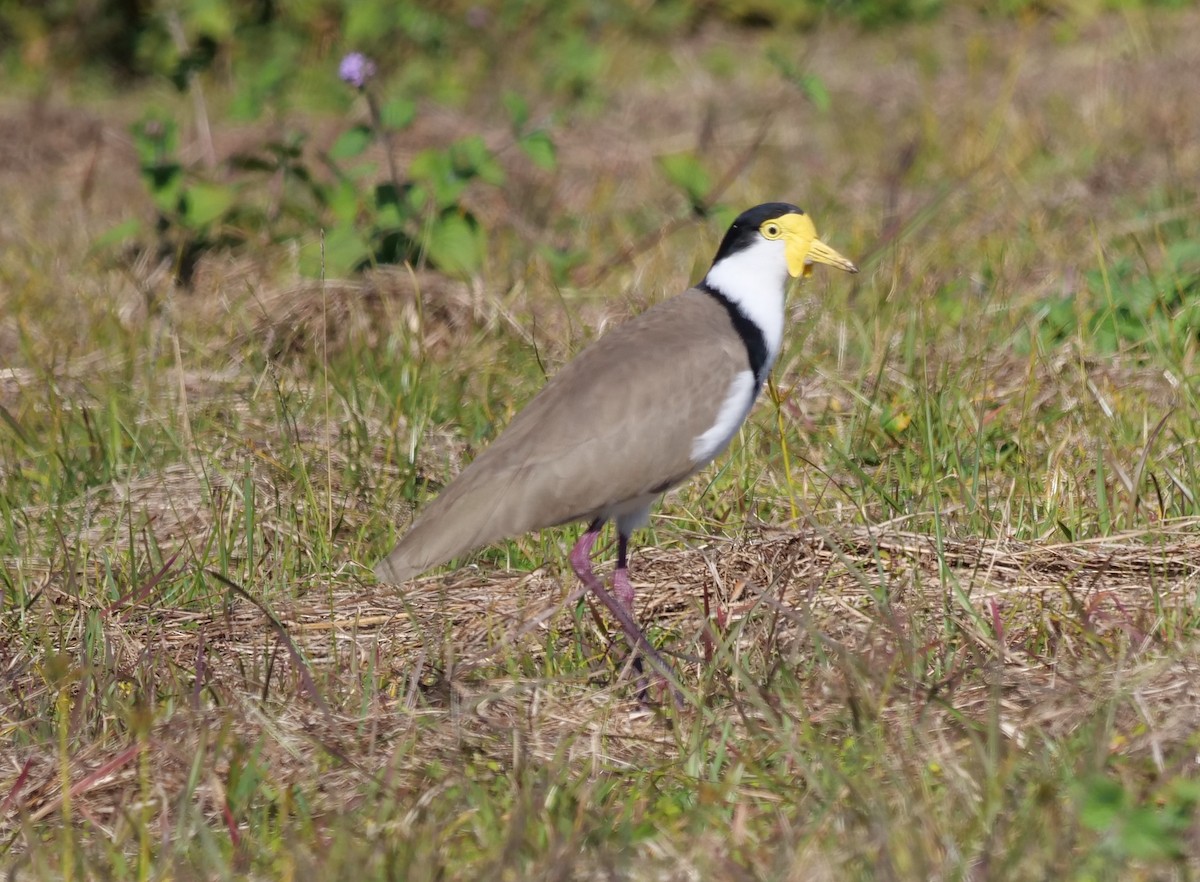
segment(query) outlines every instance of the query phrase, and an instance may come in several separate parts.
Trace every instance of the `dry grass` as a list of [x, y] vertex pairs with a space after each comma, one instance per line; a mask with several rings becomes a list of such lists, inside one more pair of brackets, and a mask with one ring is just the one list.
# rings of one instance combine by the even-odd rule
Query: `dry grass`
[[[709, 683], [707, 703], [717, 719], [770, 681], [772, 668], [823, 652], [825, 673], [805, 685], [809, 716], [819, 725], [825, 708], [870, 685], [874, 714], [891, 727], [921, 727], [930, 762], [954, 770], [964, 731], [986, 724], [999, 705], [1001, 730], [1020, 748], [1035, 740], [1063, 738], [1094, 712], [1118, 699], [1128, 702], [1113, 722], [1113, 751], [1162, 764], [1200, 728], [1199, 642], [1174, 640], [1178, 625], [1193, 618], [1200, 587], [1200, 544], [1194, 521], [1167, 525], [1149, 544], [1141, 534], [1059, 545], [946, 541], [891, 530], [807, 531], [780, 536], [759, 535], [685, 552], [646, 551], [638, 566], [641, 618], [672, 634], [684, 652], [718, 646], [725, 673]], [[390, 787], [418, 789], [429, 758], [477, 740], [476, 749], [504, 758], [508, 733], [519, 732], [530, 762], [551, 762], [568, 742], [570, 765], [594, 769], [669, 763], [677, 747], [661, 720], [635, 702], [620, 683], [606, 688], [590, 677], [478, 677], [497, 654], [532, 659], [569, 652], [576, 639], [604, 647], [609, 639], [584, 618], [584, 633], [560, 631], [564, 582], [543, 572], [505, 576], [464, 572], [420, 581], [403, 593], [363, 585], [353, 568], [289, 587], [294, 597], [266, 604], [220, 588], [182, 608], [160, 603], [154, 585], [103, 607], [55, 587], [63, 574], [28, 573], [48, 601], [26, 611], [23, 628], [55, 633], [56, 652], [65, 658], [86, 657], [95, 642], [107, 647], [106, 666], [120, 691], [181, 691], [192, 700], [125, 751], [100, 743], [70, 755], [74, 809], [104, 828], [139, 796], [138, 751], [145, 751], [154, 787], [170, 794], [185, 790], [191, 761], [213, 730], [231, 725], [243, 741], [267, 746], [263, 762], [282, 780], [315, 775], [333, 759], [337, 772], [321, 789], [323, 810], [343, 810], [360, 799], [357, 789], [387, 764]], [[8, 771], [21, 779], [8, 797], [23, 807], [2, 830], [46, 817], [61, 804], [60, 758], [53, 743], [11, 752]], [[2, 710], [9, 721], [47, 696], [46, 660], [13, 654], [3, 672], [10, 699]], [[196, 798], [219, 821], [221, 768], [210, 768]], [[424, 733], [419, 754], [404, 757], [391, 752], [420, 719]], [[957, 647], [926, 637], [944, 631], [941, 619], [953, 620]], [[684, 678], [692, 681], [712, 665], [683, 663]], [[71, 690], [82, 708], [90, 685], [87, 676]], [[962, 659], [947, 665], [952, 647]]]
[[[0, 852], [16, 878], [106, 877], [255, 878], [1194, 878], [1200, 870], [1195, 761], [1200, 720], [1200, 537], [1195, 342], [1098, 354], [1084, 332], [1047, 344], [1029, 329], [1047, 297], [1097, 298], [1084, 278], [1115, 255], [1142, 250], [1152, 271], [1196, 209], [1200, 120], [1189, 74], [1200, 62], [1196, 10], [1100, 16], [1072, 35], [959, 17], [873, 36], [832, 29], [805, 49], [836, 101], [819, 115], [763, 61], [773, 34], [704, 32], [673, 45], [665, 80], [635, 76], [650, 50], [627, 48], [602, 109], [556, 131], [562, 167], [550, 177], [513, 166], [511, 187], [477, 205], [495, 233], [493, 266], [472, 285], [403, 270], [321, 285], [298, 281], [288, 253], [213, 256], [184, 290], [161, 262], [88, 255], [89, 241], [142, 201], [124, 128], [133, 100], [97, 111], [31, 102], [5, 111], [35, 134], [0, 138], [0, 406], [4, 600], [0, 612]], [[580, 342], [696, 274], [719, 231], [681, 221], [664, 239], [649, 234], [684, 212], [653, 169], [656, 156], [684, 148], [738, 173], [724, 198], [735, 205], [798, 192], [840, 251], [865, 259], [861, 281], [815, 280], [796, 302], [796, 333], [775, 374], [784, 402], [760, 407], [734, 453], [673, 500], [633, 562], [639, 618], [675, 659], [696, 700], [684, 710], [645, 707], [633, 696], [623, 648], [597, 609], [570, 602], [560, 532], [524, 538], [397, 591], [374, 584], [367, 569], [426, 489], [436, 490]], [[504, 124], [470, 107], [429, 110], [398, 158], [480, 127], [498, 143]], [[587, 287], [558, 287], [528, 243], [536, 238], [588, 249]], [[218, 131], [222, 151], [255, 133]]]

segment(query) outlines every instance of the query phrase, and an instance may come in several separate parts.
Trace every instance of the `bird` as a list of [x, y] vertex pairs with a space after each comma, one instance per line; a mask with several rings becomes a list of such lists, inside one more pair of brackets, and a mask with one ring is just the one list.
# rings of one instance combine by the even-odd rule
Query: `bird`
[[[408, 531], [374, 569], [380, 582], [399, 585], [430, 569], [486, 545], [529, 532], [576, 522], [587, 525], [567, 557], [578, 580], [614, 615], [636, 656], [639, 650], [678, 691], [676, 676], [637, 625], [627, 559], [632, 532], [648, 523], [652, 503], [709, 465], [729, 444], [752, 409], [782, 346], [788, 279], [810, 274], [815, 263], [857, 273], [856, 265], [820, 240], [811, 217], [793, 203], [769, 202], [743, 211], [727, 229], [703, 280], [604, 333], [556, 373], [486, 448], [421, 511]], [[592, 550], [607, 522], [616, 522], [617, 548], [611, 594], [592, 568]]]

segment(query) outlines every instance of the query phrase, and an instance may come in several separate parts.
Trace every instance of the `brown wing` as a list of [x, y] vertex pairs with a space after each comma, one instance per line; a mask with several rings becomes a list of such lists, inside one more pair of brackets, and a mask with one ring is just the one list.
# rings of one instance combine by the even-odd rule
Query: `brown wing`
[[749, 367], [746, 351], [724, 308], [711, 295], [692, 289], [653, 308], [601, 337], [558, 373], [513, 420], [507, 428], [421, 514], [414, 525], [376, 570], [380, 577], [397, 583], [489, 542], [573, 520], [586, 520], [618, 503], [666, 489], [693, 473], [692, 446], [695, 438], [710, 428], [734, 378]]

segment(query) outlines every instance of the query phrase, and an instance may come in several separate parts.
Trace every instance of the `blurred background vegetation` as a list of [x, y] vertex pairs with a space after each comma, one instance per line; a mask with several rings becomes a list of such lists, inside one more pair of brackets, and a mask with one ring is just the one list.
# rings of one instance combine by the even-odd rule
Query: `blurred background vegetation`
[[521, 0], [410, 2], [387, 0], [300, 0], [284, 3], [267, 0], [50, 0], [37, 4], [6, 0], [0, 4], [0, 42], [6, 76], [27, 85], [77, 77], [101, 78], [114, 85], [165, 75], [182, 86], [190, 72], [207, 69], [224, 81], [257, 84], [238, 104], [239, 111], [255, 116], [273, 101], [305, 95], [315, 102], [339, 100], [313, 68], [351, 47], [369, 53], [411, 88], [430, 89], [442, 100], [460, 101], [496, 80], [496, 64], [507, 58], [544, 57], [571, 65], [553, 67], [554, 86], [567, 96], [578, 97], [598, 68], [595, 58], [604, 37], [617, 35], [651, 42], [689, 33], [713, 22], [756, 28], [805, 29], [840, 20], [869, 29], [928, 19], [944, 12], [963, 9], [994, 17], [1036, 16], [1068, 29], [1104, 11], [1147, 5], [1184, 7], [1189, 0], [795, 0], [583, 0], [528, 2]]
[[[67, 94], [77, 101], [138, 90], [142, 111], [131, 130], [144, 185], [157, 211], [152, 225], [131, 218], [100, 239], [101, 247], [130, 243], [174, 256], [177, 279], [189, 282], [203, 253], [254, 243], [261, 246], [295, 243], [317, 228], [324, 236], [304, 242], [298, 266], [305, 275], [347, 275], [375, 265], [411, 262], [467, 277], [480, 271], [489, 248], [485, 227], [462, 198], [469, 185], [503, 186], [506, 177], [495, 148], [470, 135], [422, 152], [398, 173], [390, 136], [412, 124], [420, 105], [448, 108], [488, 121], [503, 113], [512, 128], [512, 143], [545, 171], [555, 167], [554, 130], [596, 114], [629, 78], [653, 76], [669, 64], [666, 43], [720, 27], [773, 34], [757, 61], [768, 64], [777, 80], [794, 84], [817, 111], [828, 111], [832, 100], [819, 71], [809, 69], [795, 38], [821, 24], [875, 30], [921, 22], [946, 14], [1037, 22], [1068, 43], [1085, 23], [1113, 9], [1186, 5], [1186, 0], [756, 0], [577, 0], [569, 2], [394, 2], [390, 0], [304, 0], [290, 4], [264, 0], [51, 0], [40, 5], [4, 0], [0, 4], [0, 62], [12, 90], [35, 98]], [[352, 50], [367, 54], [380, 69], [376, 86], [390, 96], [324, 152], [311, 149], [312, 126], [289, 124], [291, 113], [347, 114], [358, 96], [331, 74], [341, 56]], [[713, 170], [688, 150], [658, 158], [663, 175], [685, 196], [695, 214], [726, 223], [736, 211], [717, 202]], [[210, 114], [229, 125], [263, 123], [274, 127], [255, 144], [218, 157], [212, 142]], [[716, 46], [701, 61], [718, 78], [751, 61]], [[560, 248], [540, 249], [560, 282], [580, 257]], [[378, 165], [360, 160], [377, 137], [391, 170], [381, 184]], [[525, 96], [537, 96], [536, 114]]]

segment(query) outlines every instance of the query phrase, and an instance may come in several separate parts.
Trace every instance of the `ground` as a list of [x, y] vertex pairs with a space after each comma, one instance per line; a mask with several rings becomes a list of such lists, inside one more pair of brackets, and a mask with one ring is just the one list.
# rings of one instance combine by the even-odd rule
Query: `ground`
[[[614, 49], [603, 94], [554, 132], [559, 166], [546, 172], [502, 151], [509, 182], [468, 198], [493, 235], [485, 269], [464, 280], [426, 269], [380, 268], [351, 279], [302, 279], [289, 249], [250, 246], [206, 255], [186, 285], [158, 252], [94, 246], [121, 219], [150, 215], [127, 128], [155, 93], [83, 99], [72, 92], [6, 99], [0, 137], [0, 457], [4, 589], [0, 638], [0, 857], [15, 879], [90, 878], [919, 879], [1191, 879], [1200, 873], [1200, 617], [1199, 328], [1186, 313], [1199, 294], [1200, 107], [1195, 100], [1197, 10], [1131, 9], [1070, 23], [987, 19], [960, 12], [882, 33], [831, 25], [790, 44], [768, 31], [709, 26], [662, 49]], [[462, 466], [562, 362], [605, 328], [697, 278], [723, 230], [695, 215], [658, 170], [660, 156], [692, 150], [717, 174], [721, 201], [737, 208], [780, 197], [805, 205], [825, 239], [864, 270], [855, 278], [820, 272], [793, 292], [790, 337], [765, 397], [728, 454], [663, 504], [632, 557], [638, 620], [677, 663], [688, 694], [682, 708], [639, 701], [617, 630], [591, 602], [568, 605], [570, 528], [515, 539], [402, 587], [378, 585], [369, 572], [423, 500]], [[395, 146], [397, 163], [470, 132], [503, 149], [504, 122], [472, 105], [426, 107]], [[764, 60], [785, 45], [830, 95], [826, 110]], [[225, 156], [264, 134], [216, 115], [215, 150]], [[297, 111], [290, 120], [327, 146], [345, 121]], [[533, 246], [548, 243], [586, 255], [565, 277]], [[1139, 290], [1154, 291], [1153, 303], [1106, 338]]]

